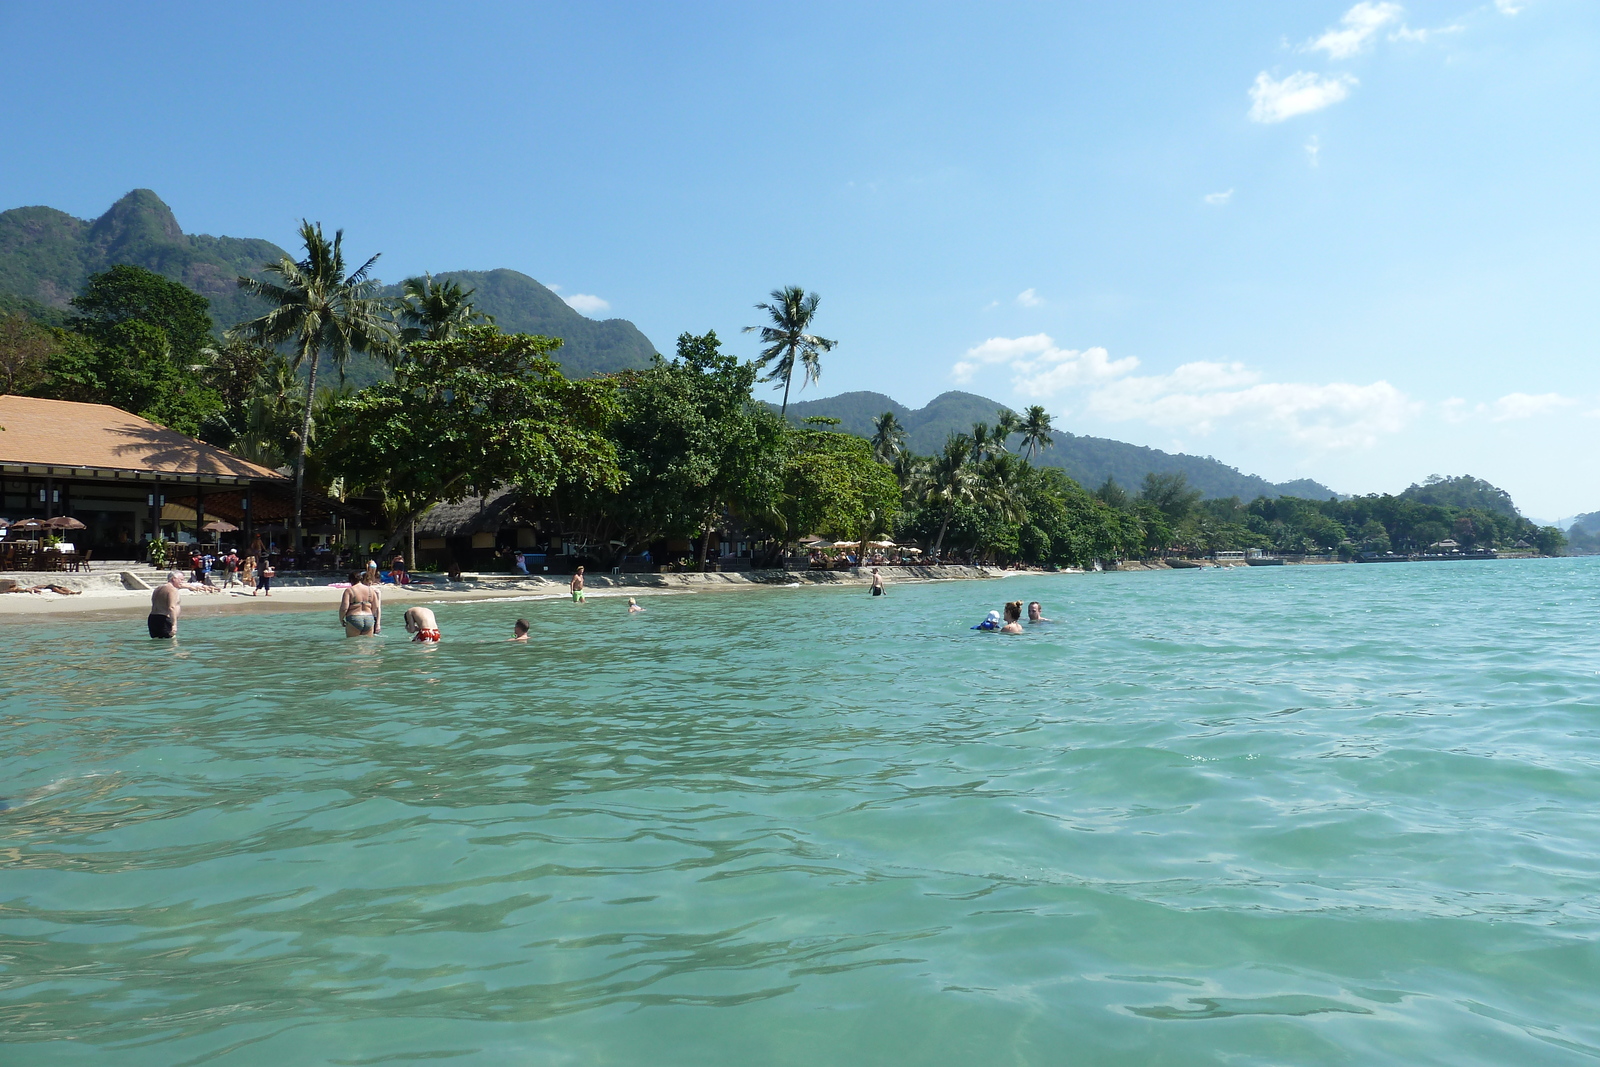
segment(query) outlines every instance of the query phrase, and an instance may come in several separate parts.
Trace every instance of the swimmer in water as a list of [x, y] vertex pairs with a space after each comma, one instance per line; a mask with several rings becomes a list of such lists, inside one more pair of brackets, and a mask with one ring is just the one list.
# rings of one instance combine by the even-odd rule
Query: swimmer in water
[[645, 611], [645, 609], [637, 604], [636, 599], [631, 596], [628, 601], [628, 609], [629, 613], [637, 613]]
[[1053, 622], [1054, 621], [1042, 616], [1042, 604], [1036, 600], [1028, 604], [1028, 622], [1032, 624]]
[[415, 634], [414, 641], [422, 643], [437, 643], [440, 639], [440, 632], [433, 610], [424, 607], [415, 606], [407, 608], [404, 617], [406, 632]]
[[885, 594], [885, 588], [883, 579], [879, 572], [878, 568], [873, 568], [872, 571], [871, 591], [870, 595], [875, 596], [881, 596]]
[[584, 589], [584, 567], [580, 565], [576, 569], [570, 584], [571, 595], [573, 603], [583, 603], [585, 594]]
[[1021, 600], [1006, 603], [1004, 607], [1005, 624], [1001, 628], [999, 632], [1003, 634], [1020, 634], [1024, 632], [1020, 623], [1023, 607]]
[[518, 618], [514, 624], [514, 636], [508, 640], [512, 642], [527, 642], [530, 629], [529, 623], [524, 619]]
[[970, 629], [981, 631], [998, 631], [1001, 627], [1001, 617], [998, 611], [990, 610], [983, 621]]

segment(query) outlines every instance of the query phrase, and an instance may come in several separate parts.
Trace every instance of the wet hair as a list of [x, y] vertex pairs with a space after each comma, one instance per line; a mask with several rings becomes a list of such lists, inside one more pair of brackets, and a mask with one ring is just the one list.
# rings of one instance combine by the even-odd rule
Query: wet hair
[[357, 571], [350, 571], [348, 575], [348, 580], [353, 585], [359, 583], [361, 580], [363, 572]]
[[1021, 600], [1009, 602], [1004, 605], [1004, 615], [1007, 622], [1019, 621], [1022, 615], [1023, 603]]
[[515, 621], [514, 630], [520, 632], [528, 632], [530, 629], [530, 624], [524, 619], [520, 618]]

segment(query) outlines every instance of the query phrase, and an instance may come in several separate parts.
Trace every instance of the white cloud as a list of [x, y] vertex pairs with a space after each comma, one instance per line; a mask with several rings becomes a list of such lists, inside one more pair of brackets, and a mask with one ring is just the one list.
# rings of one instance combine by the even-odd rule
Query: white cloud
[[1555, 393], [1532, 395], [1515, 391], [1502, 397], [1488, 406], [1491, 420], [1497, 422], [1530, 418], [1548, 414], [1575, 405], [1578, 401]]
[[596, 295], [576, 293], [563, 298], [564, 302], [574, 309], [586, 315], [609, 310], [611, 305], [604, 299]]
[[1349, 88], [1359, 83], [1353, 76], [1343, 75], [1325, 78], [1313, 72], [1298, 72], [1276, 81], [1264, 70], [1257, 77], [1249, 93], [1253, 104], [1248, 116], [1252, 121], [1269, 124], [1280, 122], [1295, 116], [1316, 111], [1344, 100], [1349, 95]]
[[1501, 13], [1509, 16], [1513, 16], [1520, 12], [1526, 5], [1524, 0], [1495, 0], [1495, 6]]
[[1391, 42], [1424, 43], [1436, 36], [1459, 33], [1466, 29], [1463, 25], [1454, 24], [1441, 27], [1416, 29], [1403, 25], [1388, 37]]
[[1136, 420], [1167, 429], [1208, 435], [1220, 424], [1262, 429], [1299, 444], [1322, 449], [1364, 448], [1403, 428], [1421, 407], [1384, 380], [1365, 385], [1337, 382], [1324, 384], [1262, 382], [1260, 374], [1241, 363], [1193, 362], [1162, 375], [1138, 375], [1139, 360], [1134, 356], [1113, 360], [1102, 346], [1079, 351], [1059, 348], [1047, 334], [1016, 338], [991, 338], [967, 351], [951, 372], [958, 382], [967, 382], [984, 366], [1005, 364], [1011, 372], [1013, 389], [1022, 396], [1044, 400], [1071, 388], [1086, 388], [1089, 413], [1111, 421]]
[[1240, 364], [1195, 363], [1180, 367], [1171, 374], [1126, 379], [1096, 391], [1090, 398], [1090, 411], [1112, 420], [1140, 420], [1158, 426], [1208, 434], [1222, 421], [1273, 432], [1299, 444], [1325, 450], [1370, 447], [1383, 436], [1402, 431], [1419, 406], [1384, 380], [1365, 385], [1349, 383], [1262, 383]]
[[1307, 46], [1308, 50], [1325, 51], [1332, 60], [1347, 59], [1364, 51], [1383, 27], [1398, 20], [1402, 14], [1402, 8], [1398, 3], [1363, 0], [1349, 9], [1342, 18], [1340, 28], [1329, 30]]
[[1203, 198], [1203, 202], [1208, 205], [1217, 206], [1226, 205], [1231, 199], [1235, 189], [1230, 188], [1224, 192], [1206, 194]]
[[1312, 135], [1305, 144], [1304, 148], [1307, 155], [1309, 165], [1314, 168], [1320, 166], [1320, 141], [1318, 135]]
[[1041, 298], [1037, 296], [1036, 289], [1029, 288], [1018, 294], [1015, 300], [1018, 305], [1024, 307], [1035, 307], [1040, 306], [1044, 302]]

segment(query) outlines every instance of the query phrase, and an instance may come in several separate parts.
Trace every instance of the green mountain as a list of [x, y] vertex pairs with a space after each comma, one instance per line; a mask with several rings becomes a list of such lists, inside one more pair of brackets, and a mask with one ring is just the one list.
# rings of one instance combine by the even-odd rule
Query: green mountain
[[[236, 279], [284, 256], [284, 250], [266, 240], [185, 234], [169, 207], [151, 190], [137, 189], [120, 198], [101, 218], [86, 221], [49, 207], [23, 207], [0, 212], [0, 314], [19, 310], [53, 326], [60, 323], [70, 302], [91, 275], [120, 263], [141, 266], [183, 284], [209, 298], [212, 318], [218, 331], [264, 312], [264, 304], [237, 289]], [[647, 366], [655, 350], [650, 341], [626, 319], [590, 320], [568, 306], [555, 293], [528, 276], [508, 269], [483, 272], [453, 272], [443, 275], [477, 291], [475, 301], [505, 329], [561, 337], [565, 343], [557, 358], [571, 377]], [[372, 361], [356, 359], [348, 370], [351, 383], [362, 384], [383, 373]], [[399, 286], [391, 286], [384, 295], [397, 295]]]
[[[1037, 462], [1062, 468], [1082, 485], [1092, 489], [1111, 477], [1127, 488], [1136, 490], [1146, 473], [1181, 473], [1208, 498], [1295, 496], [1310, 499], [1326, 499], [1337, 495], [1328, 488], [1307, 478], [1278, 484], [1245, 473], [1211, 458], [1177, 454], [1103, 438], [1075, 435], [1059, 429], [1053, 432], [1054, 445], [1039, 452]], [[842, 429], [861, 436], [871, 436], [873, 417], [892, 410], [907, 430], [908, 445], [916, 452], [927, 455], [937, 451], [951, 432], [968, 432], [976, 421], [992, 423], [1003, 404], [971, 393], [952, 391], [939, 395], [921, 409], [909, 409], [881, 393], [862, 391], [821, 399], [789, 403], [789, 419], [796, 421], [813, 415], [840, 418]]]
[[[527, 275], [508, 269], [498, 269], [485, 272], [451, 271], [434, 275], [439, 279], [453, 281], [474, 292], [473, 301], [479, 310], [495, 317], [497, 326], [505, 332], [523, 332], [563, 338], [564, 345], [556, 354], [568, 377], [585, 377], [595, 374], [648, 367], [656, 351], [651, 342], [630, 322], [624, 319], [592, 320], [578, 313], [547, 287]], [[385, 288], [384, 296], [399, 296], [399, 285]]]
[[238, 290], [235, 278], [283, 255], [283, 251], [266, 240], [184, 234], [169, 207], [151, 190], [137, 189], [120, 198], [103, 216], [90, 222], [48, 207], [26, 207], [0, 212], [0, 291], [55, 309], [65, 309], [91, 275], [117, 264], [138, 265], [181, 283], [209, 299], [214, 322], [228, 325], [260, 313], [260, 303]]
[[1475, 508], [1515, 517], [1520, 515], [1509, 493], [1483, 480], [1467, 475], [1449, 478], [1433, 474], [1420, 485], [1414, 484], [1399, 495], [1401, 499], [1415, 500], [1421, 503], [1466, 509]]

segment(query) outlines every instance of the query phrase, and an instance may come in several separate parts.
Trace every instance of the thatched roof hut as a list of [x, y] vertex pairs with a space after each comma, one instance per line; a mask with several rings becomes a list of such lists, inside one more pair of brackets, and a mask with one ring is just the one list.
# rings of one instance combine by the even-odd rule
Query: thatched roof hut
[[513, 522], [513, 513], [520, 497], [514, 488], [507, 486], [486, 497], [479, 496], [469, 497], [459, 502], [436, 504], [421, 516], [417, 522], [416, 534], [417, 538], [442, 538], [464, 536], [480, 533], [492, 533]]

